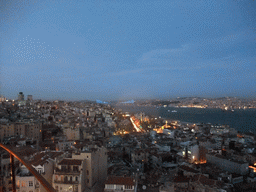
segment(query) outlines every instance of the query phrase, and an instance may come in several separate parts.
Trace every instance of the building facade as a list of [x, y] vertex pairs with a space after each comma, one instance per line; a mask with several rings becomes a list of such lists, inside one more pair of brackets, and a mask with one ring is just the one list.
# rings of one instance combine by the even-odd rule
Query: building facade
[[62, 160], [56, 164], [52, 180], [52, 185], [55, 189], [58, 192], [80, 192], [84, 191], [84, 183], [85, 185], [84, 178], [84, 173], [83, 169], [85, 161], [80, 160], [76, 159], [64, 159]]
[[103, 147], [98, 147], [92, 148], [87, 151], [85, 151], [77, 153], [73, 153], [72, 156], [73, 159], [77, 159], [84, 160], [85, 162], [83, 170], [85, 171], [85, 183], [86, 187], [90, 188], [92, 187], [98, 182], [103, 184], [105, 181], [107, 177], [107, 150], [106, 148], [102, 146]]
[[43, 141], [42, 140], [42, 123], [40, 122], [16, 122], [12, 123], [0, 124], [0, 138], [2, 142], [5, 139], [3, 138], [14, 137], [22, 136], [28, 139], [35, 140], [39, 142]]
[[221, 155], [217, 154], [206, 154], [206, 158], [207, 162], [209, 162], [216, 165], [217, 166], [221, 169], [227, 171], [231, 173], [234, 173], [242, 175], [246, 175], [249, 171], [249, 163], [235, 160], [233, 159], [229, 159]]
[[127, 192], [134, 192], [135, 190], [135, 180], [131, 177], [119, 177], [112, 176], [108, 177], [105, 183], [105, 186], [104, 191], [107, 192], [120, 192], [118, 191]]

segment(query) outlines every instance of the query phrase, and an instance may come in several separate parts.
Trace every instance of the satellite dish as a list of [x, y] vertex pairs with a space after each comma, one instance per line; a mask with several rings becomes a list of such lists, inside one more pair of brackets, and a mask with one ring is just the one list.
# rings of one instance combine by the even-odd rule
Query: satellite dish
[[142, 188], [144, 190], [146, 190], [146, 185], [143, 185]]

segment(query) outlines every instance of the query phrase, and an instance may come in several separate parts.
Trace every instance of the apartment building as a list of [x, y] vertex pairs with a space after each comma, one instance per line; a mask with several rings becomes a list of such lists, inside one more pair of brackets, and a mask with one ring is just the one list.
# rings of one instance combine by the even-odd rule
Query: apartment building
[[64, 134], [67, 138], [67, 140], [80, 140], [80, 129], [78, 128], [72, 128], [68, 127], [70, 128], [64, 128], [63, 131]]
[[[61, 152], [39, 152], [41, 153], [36, 153], [29, 158], [28, 162], [34, 167], [36, 171], [44, 177], [47, 182], [51, 184], [52, 182], [52, 178], [54, 170], [54, 163], [55, 161], [63, 159], [64, 154]], [[16, 181], [17, 191], [24, 192], [22, 191], [35, 192], [47, 192], [47, 191], [37, 180], [34, 175], [32, 175], [29, 171], [24, 165], [20, 164], [19, 169], [19, 173], [16, 177]]]
[[42, 123], [40, 122], [16, 122], [14, 123], [1, 124], [0, 127], [0, 137], [1, 141], [4, 141], [4, 138], [21, 136], [25, 137], [29, 139], [33, 139], [39, 141], [37, 142], [41, 142], [42, 138]]
[[52, 180], [52, 185], [55, 189], [58, 192], [80, 192], [84, 191], [85, 186], [84, 171], [83, 169], [85, 161], [76, 159], [64, 159], [62, 160], [56, 164]]
[[85, 161], [83, 170], [85, 171], [85, 183], [86, 187], [90, 188], [93, 187], [96, 182], [102, 183], [106, 180], [107, 176], [107, 150], [104, 146], [98, 147], [99, 146], [95, 146], [92, 148], [88, 148], [88, 150], [72, 154], [72, 159], [79, 159]]
[[214, 164], [217, 166], [221, 169], [225, 171], [227, 171], [231, 173], [241, 174], [242, 175], [246, 175], [249, 171], [249, 163], [241, 161], [239, 161], [234, 159], [228, 158], [218, 154], [206, 154], [206, 158], [207, 162]]
[[118, 191], [127, 192], [134, 192], [135, 190], [135, 180], [133, 178], [129, 177], [121, 177], [111, 176], [109, 177], [108, 177], [105, 183], [105, 186], [104, 191], [107, 192], [120, 192]]

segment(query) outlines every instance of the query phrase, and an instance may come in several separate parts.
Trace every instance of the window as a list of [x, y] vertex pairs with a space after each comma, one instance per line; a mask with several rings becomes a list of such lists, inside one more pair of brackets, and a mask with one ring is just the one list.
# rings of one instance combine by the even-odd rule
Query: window
[[20, 181], [18, 179], [16, 184], [19, 189], [20, 186]]
[[78, 181], [78, 176], [76, 176], [76, 181]]
[[33, 181], [29, 181], [29, 185], [30, 187], [33, 186]]
[[89, 170], [87, 170], [87, 175], [89, 175]]
[[133, 189], [133, 186], [132, 186], [128, 185], [130, 186], [125, 186], [125, 189]]
[[66, 169], [66, 166], [63, 166], [62, 164], [61, 169], [63, 171], [67, 170]]
[[78, 166], [73, 166], [73, 170], [74, 172], [78, 172]]
[[24, 181], [22, 181], [21, 185], [22, 187], [26, 187], [26, 185]]
[[87, 183], [89, 183], [89, 179], [87, 179]]
[[68, 181], [72, 181], [72, 176], [70, 176], [70, 180]]
[[114, 185], [106, 185], [106, 189], [114, 189]]

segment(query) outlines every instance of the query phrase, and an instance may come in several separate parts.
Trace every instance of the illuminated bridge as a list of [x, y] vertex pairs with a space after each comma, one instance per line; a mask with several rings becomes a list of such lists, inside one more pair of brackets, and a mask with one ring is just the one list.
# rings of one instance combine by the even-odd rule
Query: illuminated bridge
[[10, 155], [11, 170], [11, 174], [12, 184], [13, 192], [16, 192], [16, 188], [15, 173], [14, 161], [14, 157], [19, 160], [22, 164], [26, 166], [31, 173], [32, 173], [45, 189], [49, 192], [56, 192], [52, 185], [47, 182], [44, 177], [43, 177], [28, 163], [21, 157], [18, 155], [8, 147], [7, 146], [0, 143], [0, 147], [1, 147], [7, 151]]

